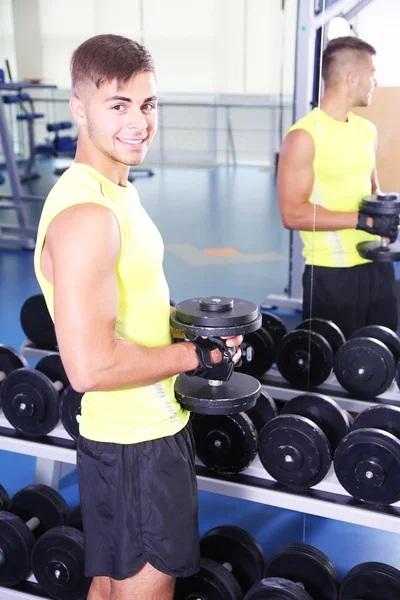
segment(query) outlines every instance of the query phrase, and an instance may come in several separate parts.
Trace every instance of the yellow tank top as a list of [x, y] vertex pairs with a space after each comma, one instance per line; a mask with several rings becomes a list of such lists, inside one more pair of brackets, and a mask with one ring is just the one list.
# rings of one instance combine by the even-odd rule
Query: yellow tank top
[[[125, 188], [115, 184], [92, 168], [83, 164], [73, 163], [52, 189], [45, 203], [39, 226], [34, 260], [35, 272], [51, 315], [54, 321], [53, 298], [53, 287], [44, 277], [40, 267], [41, 253], [49, 224], [61, 211], [72, 206], [85, 203], [96, 203], [106, 207], [114, 214], [119, 224], [121, 236], [121, 252], [117, 267], [119, 302], [115, 335], [119, 338], [151, 347], [171, 345], [172, 341], [169, 319], [170, 314], [169, 291], [162, 267], [164, 248], [160, 233], [142, 206], [136, 189], [130, 184]], [[85, 393], [82, 400], [81, 435], [91, 440], [125, 444], [141, 442], [173, 435], [182, 429], [188, 421], [189, 413], [183, 410], [175, 398], [174, 391], [175, 376], [153, 385], [117, 391]]]
[[[353, 212], [358, 211], [360, 201], [371, 193], [371, 177], [375, 164], [375, 132], [371, 122], [350, 112], [347, 122], [341, 122], [330, 117], [320, 109], [316, 108], [292, 126], [289, 132], [298, 129], [302, 129], [310, 133], [313, 138], [315, 147], [314, 167], [314, 187], [309, 202], [333, 211]], [[349, 267], [368, 262], [358, 254], [356, 247], [359, 242], [370, 241], [378, 238], [365, 232], [353, 229], [328, 232], [301, 231], [300, 235], [304, 244], [303, 255], [307, 264], [330, 267]], [[318, 112], [321, 120], [318, 125]]]

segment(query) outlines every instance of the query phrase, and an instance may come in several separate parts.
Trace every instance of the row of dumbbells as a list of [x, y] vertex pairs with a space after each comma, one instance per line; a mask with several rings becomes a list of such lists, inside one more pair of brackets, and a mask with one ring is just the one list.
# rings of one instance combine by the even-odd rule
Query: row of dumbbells
[[211, 529], [200, 539], [201, 568], [195, 576], [177, 580], [174, 600], [204, 599], [211, 600], [269, 600], [275, 599], [286, 600], [382, 600], [400, 598], [400, 571], [384, 563], [363, 563], [351, 569], [342, 582], [335, 566], [329, 558], [319, 550], [309, 545], [302, 543], [289, 544], [279, 548], [267, 559], [260, 544], [251, 534], [239, 527], [225, 525]]
[[246, 412], [227, 415], [192, 415], [192, 422], [197, 456], [208, 469], [225, 475], [238, 473], [250, 466], [258, 453], [262, 465], [274, 479], [285, 486], [301, 491], [306, 490], [320, 483], [330, 471], [333, 462], [337, 478], [346, 491], [357, 500], [375, 504], [388, 505], [400, 501], [400, 408], [387, 405], [376, 405], [361, 412], [355, 419], [332, 399], [324, 395], [309, 393], [298, 396], [284, 404], [280, 412], [271, 397], [264, 393], [259, 397], [255, 407]]
[[5, 489], [0, 485], [0, 586], [14, 587], [25, 581], [32, 572], [43, 592], [56, 600], [85, 600], [90, 586], [90, 579], [84, 576], [84, 542], [79, 507], [71, 511], [62, 496], [54, 489], [45, 485], [28, 485], [10, 498]]
[[15, 350], [7, 346], [0, 345], [0, 405], [7, 420], [17, 431], [28, 437], [37, 438], [51, 433], [58, 424], [60, 420], [71, 437], [76, 440], [79, 434], [80, 409], [82, 394], [76, 392], [70, 385], [59, 355], [55, 354], [50, 354], [39, 361], [34, 369], [29, 368], [25, 358]]

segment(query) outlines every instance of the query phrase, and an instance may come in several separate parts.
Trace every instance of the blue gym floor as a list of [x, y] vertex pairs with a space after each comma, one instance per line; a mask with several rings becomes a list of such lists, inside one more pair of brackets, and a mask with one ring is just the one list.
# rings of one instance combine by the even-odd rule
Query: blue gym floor
[[[214, 169], [155, 169], [155, 176], [150, 178], [138, 177], [135, 182], [143, 203], [162, 233], [165, 244], [165, 270], [173, 299], [177, 301], [199, 295], [222, 294], [245, 298], [260, 304], [268, 293], [283, 293], [288, 281], [289, 234], [281, 226], [275, 191], [274, 175], [255, 168]], [[307, 515], [200, 491], [200, 533], [220, 524], [233, 524], [247, 529], [261, 542], [267, 555], [286, 542], [302, 541], [316, 546], [332, 559], [342, 576], [356, 564], [366, 561], [383, 561], [400, 569], [400, 539], [399, 535]], [[19, 349], [24, 336], [19, 323], [19, 312], [25, 298], [39, 291], [33, 272], [31, 252], [0, 249], [0, 342]], [[0, 482], [11, 494], [34, 480], [35, 458], [0, 451]], [[24, 186], [29, 193], [46, 194], [56, 180], [49, 161], [40, 164], [41, 178]], [[76, 476], [74, 472], [62, 479], [60, 492], [72, 506], [78, 502]], [[28, 210], [32, 224], [37, 223], [40, 215], [41, 203], [30, 203]], [[0, 193], [9, 191], [7, 182], [0, 189]], [[0, 220], [7, 216], [0, 213]], [[291, 318], [283, 313], [283, 319]], [[294, 507], [297, 499], [293, 496]]]

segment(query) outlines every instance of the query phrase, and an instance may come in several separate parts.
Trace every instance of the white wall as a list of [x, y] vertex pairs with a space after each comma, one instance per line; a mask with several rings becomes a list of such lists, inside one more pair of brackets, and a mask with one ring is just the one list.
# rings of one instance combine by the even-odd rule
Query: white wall
[[[14, 79], [18, 78], [17, 65], [15, 49], [14, 26], [13, 7], [12, 0], [0, 0], [0, 68], [5, 70], [5, 60], [8, 59], [12, 73]], [[6, 73], [6, 79], [8, 82], [8, 77]]]

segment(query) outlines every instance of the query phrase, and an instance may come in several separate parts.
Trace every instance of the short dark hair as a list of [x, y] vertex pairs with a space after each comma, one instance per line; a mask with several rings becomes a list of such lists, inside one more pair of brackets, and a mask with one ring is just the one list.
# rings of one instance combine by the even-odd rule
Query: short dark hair
[[112, 34], [101, 34], [84, 41], [74, 52], [71, 61], [71, 70], [72, 88], [75, 92], [77, 84], [89, 81], [95, 84], [98, 89], [102, 83], [116, 80], [119, 86], [126, 84], [134, 74], [147, 71], [154, 72], [154, 60], [146, 48], [138, 43], [126, 37]]
[[351, 36], [344, 37], [341, 37], [331, 40], [328, 44], [324, 52], [322, 62], [322, 76], [326, 84], [330, 77], [335, 65], [337, 59], [343, 51], [350, 51], [354, 52], [357, 58], [362, 58], [366, 54], [373, 55], [377, 54], [375, 48], [370, 44], [359, 38]]

